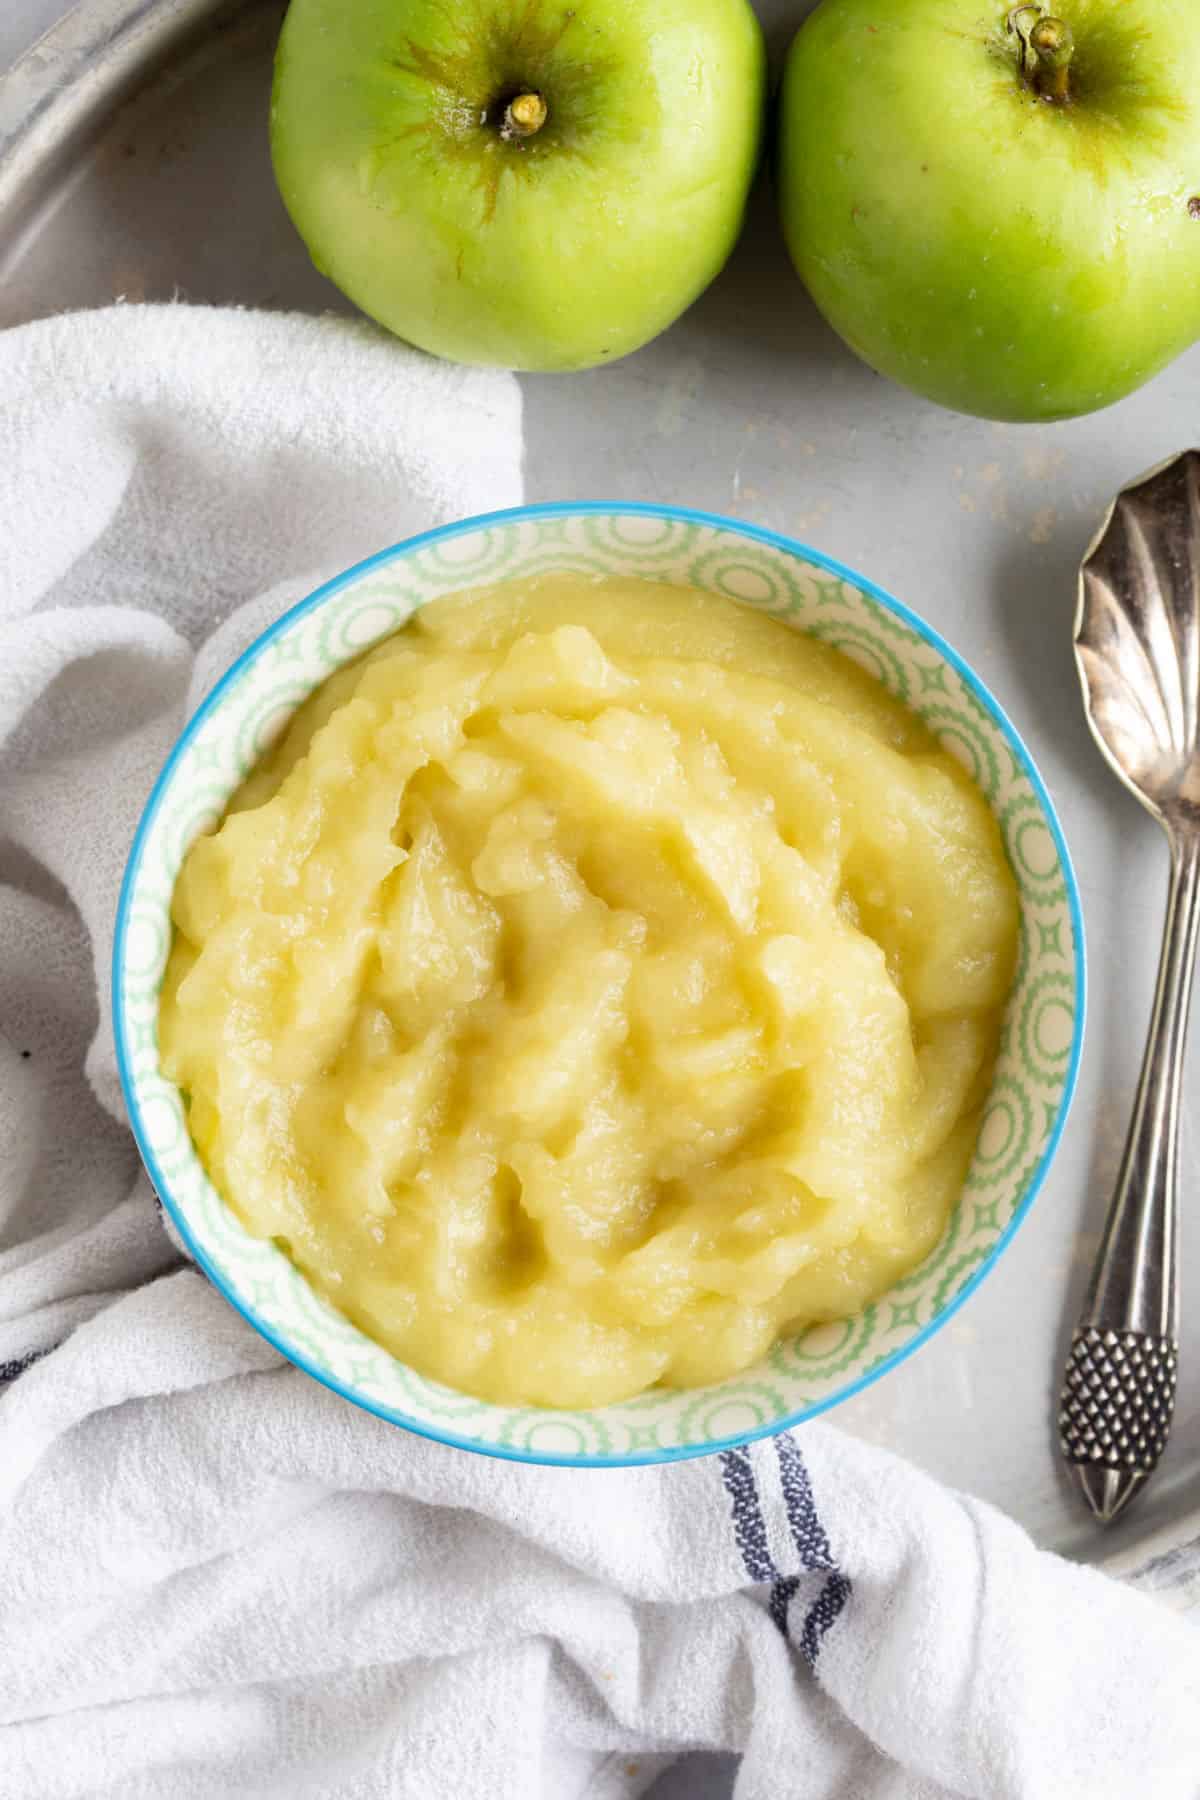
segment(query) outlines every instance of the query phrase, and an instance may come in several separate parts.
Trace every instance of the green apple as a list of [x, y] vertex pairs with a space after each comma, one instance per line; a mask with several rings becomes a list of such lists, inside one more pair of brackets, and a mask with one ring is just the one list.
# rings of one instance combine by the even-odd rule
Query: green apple
[[1200, 336], [1200, 0], [1071, 0], [1010, 8], [1000, 0], [823, 0], [791, 44], [780, 99], [778, 193], [784, 231], [794, 264], [821, 311], [854, 350], [880, 372], [952, 408], [1005, 420], [1051, 420], [1101, 408], [1136, 388]]
[[576, 369], [607, 362], [641, 346], [671, 323], [717, 274], [736, 240], [760, 145], [765, 92], [764, 51], [758, 23], [744, 0], [292, 0], [279, 43], [272, 108], [272, 153], [281, 196], [319, 268], [368, 314], [415, 345], [456, 361], [543, 370]]

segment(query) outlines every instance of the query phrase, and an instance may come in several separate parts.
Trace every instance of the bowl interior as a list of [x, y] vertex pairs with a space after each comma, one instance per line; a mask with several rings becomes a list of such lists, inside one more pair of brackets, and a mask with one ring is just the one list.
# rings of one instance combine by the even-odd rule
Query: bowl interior
[[[538, 1461], [622, 1463], [700, 1454], [793, 1423], [844, 1398], [912, 1350], [965, 1296], [999, 1252], [1035, 1193], [1061, 1132], [1078, 1062], [1083, 1012], [1082, 940], [1075, 883], [1052, 805], [1020, 740], [978, 680], [928, 628], [861, 577], [800, 546], [748, 526], [672, 509], [567, 505], [525, 509], [445, 529], [387, 551], [333, 582], [281, 619], [239, 660], [194, 716], [152, 793], [131, 855], [118, 917], [114, 963], [114, 1006], [119, 1058], [130, 1116], [152, 1179], [195, 1258], [239, 1309], [293, 1361], [360, 1404], [406, 1426], [463, 1446]], [[974, 775], [998, 817], [1021, 894], [1020, 954], [996, 1073], [965, 1191], [939, 1245], [921, 1266], [859, 1316], [780, 1343], [757, 1369], [713, 1387], [685, 1392], [657, 1390], [607, 1409], [573, 1412], [505, 1408], [445, 1389], [400, 1364], [324, 1302], [273, 1244], [252, 1238], [214, 1190], [190, 1142], [179, 1093], [158, 1071], [155, 1016], [170, 936], [169, 906], [176, 875], [193, 837], [217, 823], [231, 794], [301, 702], [330, 672], [400, 626], [422, 603], [458, 589], [552, 570], [636, 576], [709, 590], [770, 613], [841, 648], [915, 710]]]

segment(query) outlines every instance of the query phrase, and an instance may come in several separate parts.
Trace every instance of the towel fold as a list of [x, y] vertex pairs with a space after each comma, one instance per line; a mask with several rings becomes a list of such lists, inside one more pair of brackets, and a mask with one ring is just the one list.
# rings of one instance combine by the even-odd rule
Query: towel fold
[[689, 1749], [738, 1753], [737, 1800], [1189, 1800], [1200, 1791], [1200, 1631], [1142, 1596], [1040, 1551], [1004, 1517], [825, 1425], [684, 1465], [617, 1471], [538, 1470], [448, 1450], [364, 1415], [285, 1364], [180, 1257], [162, 1228], [122, 1117], [105, 988], [121, 866], [146, 794], [189, 708], [265, 622], [324, 577], [413, 530], [521, 500], [521, 403], [512, 378], [436, 365], [356, 323], [177, 307], [129, 308], [61, 318], [0, 335], [0, 1795], [18, 1800], [161, 1796], [168, 1800], [628, 1800]]

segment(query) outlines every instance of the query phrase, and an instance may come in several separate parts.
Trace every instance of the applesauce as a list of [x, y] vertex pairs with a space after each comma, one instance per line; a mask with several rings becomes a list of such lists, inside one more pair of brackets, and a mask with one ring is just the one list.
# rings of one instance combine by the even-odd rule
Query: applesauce
[[253, 1234], [276, 1240], [321, 1293], [401, 1360], [450, 1385], [498, 1402], [591, 1407], [661, 1384], [706, 1384], [753, 1365], [781, 1334], [858, 1311], [924, 1257], [942, 1234], [972, 1154], [1017, 951], [1018, 901], [996, 823], [977, 787], [916, 718], [846, 657], [768, 617], [701, 591], [557, 574], [442, 599], [318, 689], [235, 796], [219, 828], [189, 848], [173, 897], [174, 938], [160, 1002], [160, 1062], [184, 1095], [192, 1137], [216, 1186]]

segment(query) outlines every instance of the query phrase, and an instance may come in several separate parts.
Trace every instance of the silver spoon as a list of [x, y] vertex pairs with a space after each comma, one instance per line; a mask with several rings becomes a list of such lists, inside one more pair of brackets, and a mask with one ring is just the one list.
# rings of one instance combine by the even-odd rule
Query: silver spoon
[[1111, 769], [1165, 830], [1170, 850], [1170, 889], [1156, 991], [1132, 1118], [1102, 1241], [1066, 1367], [1059, 1420], [1060, 1447], [1094, 1513], [1104, 1523], [1114, 1519], [1150, 1476], [1165, 1447], [1173, 1413], [1178, 1353], [1177, 1187], [1181, 1077], [1200, 908], [1200, 453], [1189, 450], [1149, 472], [1118, 495], [1082, 564], [1075, 632], [1076, 657], [1089, 726]]

